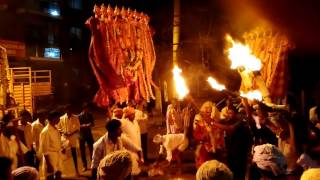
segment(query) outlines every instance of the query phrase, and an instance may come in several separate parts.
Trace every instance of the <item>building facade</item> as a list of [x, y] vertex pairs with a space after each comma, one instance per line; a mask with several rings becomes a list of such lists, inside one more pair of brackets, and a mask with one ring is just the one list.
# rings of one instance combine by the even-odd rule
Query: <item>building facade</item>
[[89, 31], [84, 24], [89, 15], [88, 10], [88, 4], [82, 0], [0, 0], [0, 21], [1, 25], [0, 34], [0, 44], [6, 48], [8, 55], [9, 67], [31, 67], [32, 70], [51, 70], [53, 94], [49, 99], [59, 104], [74, 103], [81, 100], [90, 100], [95, 85], [88, 60], [87, 54], [90, 36]]

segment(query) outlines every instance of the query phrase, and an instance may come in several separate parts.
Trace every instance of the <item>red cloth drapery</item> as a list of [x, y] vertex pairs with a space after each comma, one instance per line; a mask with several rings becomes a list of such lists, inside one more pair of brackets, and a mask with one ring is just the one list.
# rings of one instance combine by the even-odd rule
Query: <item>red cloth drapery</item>
[[95, 16], [88, 19], [86, 23], [90, 28], [92, 35], [89, 50], [89, 57], [90, 63], [100, 87], [94, 99], [95, 103], [100, 106], [108, 106], [111, 101], [122, 103], [131, 100], [137, 101], [154, 99], [154, 97], [151, 85], [153, 85], [152, 76], [156, 58], [150, 28], [148, 24], [149, 20], [147, 15], [122, 9], [121, 13], [116, 7], [113, 11], [110, 7], [107, 8], [102, 5], [101, 7], [94, 6]]

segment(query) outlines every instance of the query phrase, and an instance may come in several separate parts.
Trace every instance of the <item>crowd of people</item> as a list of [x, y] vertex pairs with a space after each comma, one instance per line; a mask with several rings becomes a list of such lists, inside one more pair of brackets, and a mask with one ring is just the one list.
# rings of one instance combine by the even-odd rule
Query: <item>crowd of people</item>
[[[32, 117], [31, 113], [25, 110], [20, 111], [17, 118], [13, 112], [9, 112], [2, 117], [0, 132], [1, 137], [0, 146], [1, 165], [3, 165], [3, 172], [5, 179], [10, 179], [14, 175], [16, 171], [23, 171], [23, 173], [32, 173], [28, 174], [35, 179], [39, 179], [38, 169], [43, 169], [45, 179], [61, 179], [63, 167], [63, 155], [70, 151], [72, 156], [76, 176], [80, 175], [78, 168], [77, 148], [80, 147], [83, 171], [92, 170], [92, 179], [106, 179], [103, 174], [110, 174], [105, 172], [109, 167], [102, 167], [101, 162], [109, 162], [109, 160], [104, 160], [106, 156], [116, 151], [125, 150], [127, 151], [111, 157], [112, 158], [122, 158], [126, 159], [126, 153], [130, 155], [130, 165], [128, 170], [132, 176], [138, 175], [141, 171], [139, 164], [143, 163], [146, 157], [147, 147], [147, 123], [148, 115], [143, 111], [144, 103], [138, 104], [136, 108], [129, 105], [124, 108], [113, 107], [107, 114], [106, 134], [101, 137], [95, 142], [94, 141], [91, 129], [94, 124], [94, 119], [89, 105], [84, 103], [80, 114], [74, 114], [74, 107], [68, 105], [64, 109], [64, 114], [57, 111], [45, 112], [40, 112], [35, 115], [36, 119], [32, 122]], [[91, 159], [88, 164], [86, 154], [86, 144], [88, 147]], [[118, 162], [112, 159], [111, 162]], [[32, 176], [36, 171], [36, 176]]]
[[[20, 111], [18, 117], [15, 117], [14, 112], [9, 112], [2, 116], [0, 134], [1, 138], [0, 145], [0, 155], [3, 159], [8, 158], [7, 163], [11, 165], [7, 169], [12, 169], [12, 175], [14, 171], [30, 172], [34, 173], [41, 169], [42, 169], [47, 179], [61, 179], [61, 154], [69, 150], [71, 151], [73, 161], [76, 175], [79, 175], [77, 156], [77, 149], [79, 143], [82, 160], [83, 170], [87, 170], [86, 149], [85, 144], [87, 143], [90, 153], [92, 156], [94, 139], [91, 132], [91, 128], [94, 124], [93, 117], [88, 104], [84, 103], [80, 114], [76, 115], [75, 116], [73, 107], [68, 105], [64, 109], [64, 114], [57, 111], [46, 112], [46, 111], [36, 113], [34, 122], [31, 113], [26, 110]], [[40, 177], [39, 175], [35, 176], [31, 176], [36, 179]], [[9, 175], [3, 177], [8, 177], [9, 180]]]
[[[166, 115], [166, 133], [153, 136], [153, 143], [160, 145], [159, 157], [148, 169], [149, 176], [164, 175], [161, 163], [166, 162], [169, 166], [173, 163], [177, 163], [178, 173], [182, 171], [182, 164], [184, 157], [184, 151], [189, 148], [194, 150], [195, 157], [196, 179], [248, 179], [252, 180], [261, 179], [284, 179], [291, 176], [309, 179], [320, 173], [319, 155], [320, 151], [320, 107], [316, 106], [310, 109], [310, 121], [304, 121], [302, 116], [298, 112], [294, 103], [289, 103], [287, 108], [277, 108], [268, 106], [261, 102], [240, 98], [229, 97], [224, 103], [216, 104], [210, 101], [204, 102], [199, 109], [195, 103], [174, 100], [167, 108]], [[75, 115], [72, 105], [64, 108], [64, 115], [56, 111], [36, 113], [34, 122], [31, 114], [25, 110], [21, 111], [17, 118], [10, 112], [4, 115], [1, 121], [0, 139], [0, 177], [7, 179], [17, 179], [25, 177], [31, 177], [31, 179], [39, 179], [39, 168], [43, 170], [46, 179], [62, 179], [62, 154], [69, 152], [72, 156], [76, 176], [79, 176], [77, 153], [78, 144], [80, 148], [83, 171], [91, 170], [91, 179], [134, 179], [139, 177], [143, 171], [141, 167], [148, 159], [147, 155], [148, 125], [148, 114], [145, 110], [145, 103], [118, 105], [111, 107], [106, 116], [106, 132], [95, 143], [91, 130], [94, 125], [94, 119], [88, 104], [84, 103], [80, 114]], [[89, 149], [91, 159], [88, 162], [85, 149]]]
[[[299, 113], [297, 106], [291, 98], [287, 106], [271, 106], [255, 100], [249, 100], [245, 98], [234, 97], [230, 97], [226, 99], [223, 107], [207, 100], [199, 109], [190, 103], [181, 108], [179, 102], [175, 101], [168, 106], [167, 115], [167, 136], [173, 134], [178, 138], [180, 133], [184, 133], [189, 142], [193, 141], [196, 145], [195, 156], [195, 165], [197, 169], [197, 179], [211, 179], [208, 177], [220, 177], [221, 173], [228, 177], [223, 179], [248, 179], [252, 180], [261, 179], [296, 179], [300, 177], [303, 172], [304, 176], [307, 180], [306, 173], [312, 171], [313, 175], [319, 173], [319, 144], [320, 140], [319, 121], [319, 114], [320, 110], [319, 105], [310, 109], [310, 121], [306, 121]], [[175, 146], [177, 151], [182, 150]], [[188, 128], [191, 123], [193, 128]], [[174, 141], [179, 144], [182, 141]]]

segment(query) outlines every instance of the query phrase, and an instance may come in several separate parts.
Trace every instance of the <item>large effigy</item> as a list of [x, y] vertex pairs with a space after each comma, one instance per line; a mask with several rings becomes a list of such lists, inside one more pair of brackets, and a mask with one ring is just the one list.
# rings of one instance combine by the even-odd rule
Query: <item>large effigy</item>
[[246, 44], [251, 48], [252, 52], [256, 57], [260, 59], [262, 64], [262, 68], [260, 71], [260, 75], [261, 79], [269, 91], [267, 95], [275, 102], [280, 99], [284, 99], [287, 94], [288, 78], [288, 64], [287, 59], [288, 55], [288, 51], [294, 47], [283, 33], [275, 31], [267, 27], [258, 27], [253, 30], [244, 34], [243, 38], [244, 38]]
[[155, 86], [152, 79], [152, 74], [155, 64], [156, 57], [152, 37], [152, 31], [149, 25], [149, 17], [145, 14], [123, 8], [121, 10], [116, 7], [114, 9], [109, 6], [102, 5], [100, 6], [95, 5], [93, 12], [95, 14], [87, 20], [86, 25], [90, 28], [92, 35], [89, 50], [89, 57], [90, 63], [100, 87], [95, 96], [94, 101], [98, 106], [105, 107], [112, 103], [123, 103], [132, 100], [136, 102], [144, 100], [149, 101], [155, 98], [152, 87]]

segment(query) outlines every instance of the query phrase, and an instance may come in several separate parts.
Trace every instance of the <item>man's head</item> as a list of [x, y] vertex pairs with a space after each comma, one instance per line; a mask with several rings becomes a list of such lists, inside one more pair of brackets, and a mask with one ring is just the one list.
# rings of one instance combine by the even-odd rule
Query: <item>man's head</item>
[[46, 119], [47, 119], [48, 115], [48, 112], [46, 111], [41, 111], [37, 112], [37, 115], [36, 115], [39, 120], [40, 123], [44, 124]]
[[228, 167], [224, 164], [216, 160], [209, 160], [211, 161], [207, 161], [201, 165], [197, 171], [196, 175], [196, 179], [199, 180], [209, 180], [213, 179], [222, 180], [232, 180], [233, 178], [233, 174]]
[[237, 109], [232, 105], [231, 104], [228, 108], [226, 115], [226, 119], [233, 119], [236, 115]]
[[106, 128], [108, 132], [108, 136], [113, 139], [116, 139], [121, 136], [122, 132], [121, 127], [121, 123], [120, 121], [116, 119], [114, 119], [110, 120], [108, 123], [107, 121]]
[[207, 101], [201, 106], [200, 111], [200, 113], [202, 117], [207, 118], [211, 117], [212, 112], [213, 104], [211, 101]]
[[23, 110], [19, 112], [19, 116], [22, 124], [25, 125], [28, 123], [26, 122], [32, 122], [32, 116], [30, 112], [26, 110]]
[[72, 114], [72, 106], [70, 105], [66, 105], [64, 109], [65, 109], [65, 113], [66, 112], [68, 117], [70, 117]]
[[11, 174], [12, 174], [14, 180], [36, 180], [40, 179], [39, 173], [38, 172], [36, 168], [28, 166], [24, 166], [22, 167], [21, 167], [17, 169], [13, 170]]
[[15, 118], [13, 114], [9, 113], [8, 113], [4, 115], [1, 120], [2, 121], [4, 126], [6, 126], [9, 122]]
[[98, 179], [116, 180], [117, 179], [125, 179], [131, 174], [132, 168], [132, 161], [131, 157], [130, 152], [123, 150], [119, 151], [116, 151], [112, 152], [107, 155], [100, 161], [99, 166], [97, 171], [98, 177]]
[[265, 124], [266, 122], [266, 120], [268, 116], [268, 112], [269, 108], [264, 104], [263, 103], [259, 103], [255, 105], [254, 104], [254, 108], [256, 113], [259, 118], [261, 124]]
[[124, 117], [129, 119], [129, 120], [133, 121], [135, 117], [135, 109], [131, 107], [127, 107], [123, 109]]
[[56, 111], [53, 111], [49, 113], [48, 116], [48, 122], [52, 125], [54, 126], [55, 125], [59, 123], [60, 119], [60, 113]]

